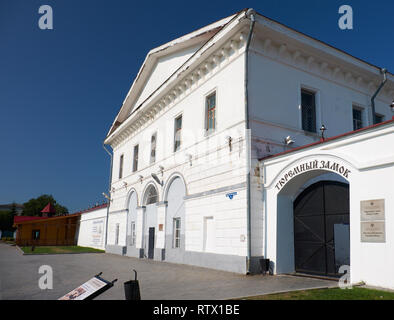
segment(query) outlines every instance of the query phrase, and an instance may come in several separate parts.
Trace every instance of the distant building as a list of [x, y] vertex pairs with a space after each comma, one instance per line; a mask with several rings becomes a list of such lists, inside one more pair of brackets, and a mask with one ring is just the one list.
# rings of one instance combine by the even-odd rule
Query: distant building
[[[0, 211], [7, 211], [12, 209], [13, 203], [9, 203], [11, 204], [0, 204]], [[22, 204], [15, 204], [17, 215], [21, 215], [24, 207], [23, 206]]]
[[58, 245], [77, 245], [77, 238], [76, 238], [80, 215], [79, 213], [69, 215], [50, 217], [20, 216], [14, 217], [14, 225], [17, 229], [15, 243], [20, 246], [24, 246], [39, 245], [43, 246]]
[[41, 245], [41, 246], [64, 245], [77, 245], [91, 247], [101, 249], [105, 248], [106, 217], [107, 215], [107, 204], [97, 204], [90, 208], [71, 214], [67, 214], [59, 216], [51, 216], [55, 213], [54, 208], [50, 203], [41, 211], [42, 217], [32, 216], [18, 216], [14, 217], [14, 227], [17, 228], [16, 233], [16, 244], [22, 246]]

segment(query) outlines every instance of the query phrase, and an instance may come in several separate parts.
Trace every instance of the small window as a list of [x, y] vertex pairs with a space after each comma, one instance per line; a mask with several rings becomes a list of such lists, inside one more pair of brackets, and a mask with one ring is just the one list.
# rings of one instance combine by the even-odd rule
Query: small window
[[151, 147], [150, 162], [151, 164], [155, 162], [156, 160], [156, 145], [157, 135], [158, 134], [154, 133], [151, 138]]
[[379, 114], [375, 113], [375, 124], [382, 123], [384, 120], [384, 116]]
[[316, 112], [315, 97], [315, 93], [302, 89], [301, 92], [301, 101], [302, 123], [302, 129], [309, 132], [316, 132]]
[[353, 107], [353, 130], [358, 130], [362, 128], [363, 126], [362, 113], [363, 113], [362, 109], [355, 107]]
[[208, 133], [215, 130], [216, 128], [216, 92], [215, 92], [210, 95], [206, 97], [206, 129]]
[[179, 218], [174, 218], [173, 221], [173, 248], [180, 248], [181, 236], [181, 219]]
[[118, 245], [119, 241], [119, 223], [116, 224], [115, 233], [115, 245]]
[[131, 224], [131, 232], [130, 245], [133, 246], [135, 245], [136, 239], [136, 234], [135, 221], [132, 221]]
[[175, 119], [174, 142], [174, 152], [178, 151], [180, 149], [181, 143], [181, 139], [182, 121], [182, 114]]
[[32, 239], [35, 240], [39, 240], [40, 238], [40, 230], [32, 230]]
[[121, 155], [120, 157], [119, 172], [119, 179], [121, 179], [123, 175], [123, 169], [124, 155]]
[[150, 185], [147, 190], [145, 194], [145, 202], [144, 200], [145, 205], [153, 204], [157, 202], [158, 200], [157, 192], [155, 187], [152, 185]]
[[138, 169], [138, 159], [139, 145], [136, 145], [135, 147], [134, 145], [133, 161], [133, 172], [136, 172]]

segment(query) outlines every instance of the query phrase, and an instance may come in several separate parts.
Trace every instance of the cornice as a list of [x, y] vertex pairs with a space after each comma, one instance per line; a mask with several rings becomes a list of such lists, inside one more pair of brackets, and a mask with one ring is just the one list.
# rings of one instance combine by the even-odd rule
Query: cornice
[[[344, 61], [339, 64], [338, 59], [334, 58], [332, 60], [325, 57], [323, 58], [313, 50], [309, 50], [306, 46], [300, 49], [291, 44], [286, 42], [282, 39], [278, 41], [273, 34], [266, 37], [261, 37], [256, 39], [250, 50], [250, 51], [268, 58], [275, 61], [318, 76], [325, 79], [358, 91], [364, 94], [373, 94], [381, 83], [382, 76], [378, 76], [375, 74], [353, 68]], [[393, 82], [388, 82], [382, 90], [380, 97], [389, 100], [394, 98], [394, 86]]]
[[153, 102], [145, 106], [134, 114], [121, 125], [113, 135], [104, 142], [111, 145], [114, 150], [125, 141], [130, 139], [154, 121], [161, 115], [165, 113], [183, 99], [219, 72], [244, 52], [246, 41], [246, 33], [242, 31], [237, 33], [217, 49], [203, 59], [199, 59], [197, 66], [189, 69], [178, 79], [158, 98]]

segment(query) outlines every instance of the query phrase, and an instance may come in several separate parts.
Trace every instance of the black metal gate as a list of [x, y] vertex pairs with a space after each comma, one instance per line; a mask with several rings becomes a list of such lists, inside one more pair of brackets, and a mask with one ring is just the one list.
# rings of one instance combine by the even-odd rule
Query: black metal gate
[[294, 238], [295, 260], [295, 268], [296, 272], [333, 276], [338, 276], [338, 270], [340, 266], [336, 260], [335, 249], [334, 224], [349, 225], [349, 188], [347, 184], [331, 181], [321, 181], [306, 188], [297, 198], [294, 203]]

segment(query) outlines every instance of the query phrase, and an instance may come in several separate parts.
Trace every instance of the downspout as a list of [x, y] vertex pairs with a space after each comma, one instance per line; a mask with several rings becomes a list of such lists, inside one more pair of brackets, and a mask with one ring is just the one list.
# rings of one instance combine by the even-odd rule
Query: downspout
[[387, 69], [382, 67], [381, 72], [383, 75], [383, 80], [382, 82], [375, 93], [372, 97], [371, 99], [372, 117], [372, 124], [376, 124], [375, 107], [375, 101], [374, 101], [376, 97], [385, 84], [387, 80], [387, 75], [386, 77]]
[[[247, 274], [250, 274], [251, 250], [251, 192], [250, 183], [251, 179], [250, 175], [251, 165], [251, 153], [249, 152], [251, 148], [251, 142], [250, 139], [246, 145], [247, 169], [247, 182], [246, 186], [247, 198], [247, 266]], [[246, 14], [247, 18], [251, 20], [249, 32], [246, 44], [245, 55], [245, 77], [244, 81], [245, 99], [245, 119], [246, 136], [247, 138], [250, 130], [249, 117], [249, 109], [248, 102], [249, 104], [248, 89], [248, 56], [249, 48], [252, 36], [255, 23], [255, 9], [249, 8]]]
[[[113, 157], [112, 153], [106, 148], [104, 143], [103, 142], [103, 147], [106, 152], [107, 152], [111, 159], [110, 169], [109, 180], [109, 184], [108, 189], [110, 199], [111, 197], [111, 189], [112, 175]], [[105, 249], [107, 245], [108, 227], [109, 212], [110, 202], [111, 202], [109, 198], [108, 200], [107, 211], [106, 221], [105, 240]]]

